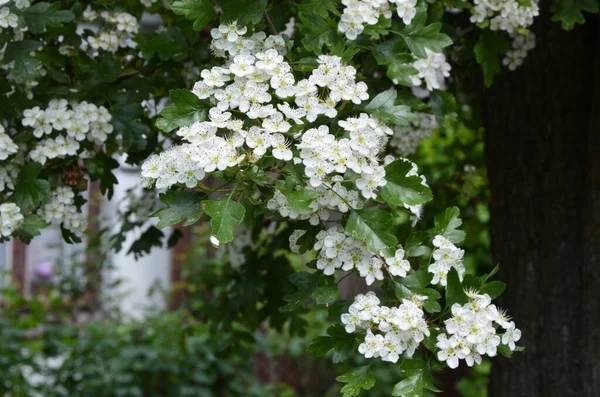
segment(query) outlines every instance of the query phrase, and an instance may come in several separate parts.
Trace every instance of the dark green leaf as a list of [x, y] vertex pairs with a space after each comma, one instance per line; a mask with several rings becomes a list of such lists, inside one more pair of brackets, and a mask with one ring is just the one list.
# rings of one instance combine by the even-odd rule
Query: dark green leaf
[[216, 16], [214, 8], [210, 0], [183, 0], [179, 1], [175, 1], [171, 6], [173, 12], [178, 15], [183, 15], [186, 19], [194, 21], [193, 25], [193, 29], [197, 31], [201, 30], [213, 20]]
[[402, 33], [406, 44], [416, 57], [421, 58], [427, 58], [426, 48], [434, 52], [441, 52], [446, 47], [450, 46], [453, 43], [449, 36], [440, 32], [442, 24], [438, 22], [429, 25], [414, 28], [410, 26], [404, 29]]
[[339, 294], [338, 287], [336, 283], [331, 285], [323, 285], [318, 287], [313, 291], [312, 296], [315, 300], [317, 304], [327, 304], [331, 303], [336, 300]]
[[326, 46], [330, 48], [334, 46], [340, 39], [337, 33], [337, 26], [335, 21], [330, 18], [326, 19], [316, 15], [309, 17], [311, 18], [300, 16], [301, 22], [298, 24], [298, 28], [302, 34], [301, 42], [306, 49], [316, 54], [323, 54], [322, 47]]
[[464, 291], [462, 286], [457, 272], [455, 268], [451, 268], [447, 276], [446, 299], [446, 306], [449, 307], [456, 303], [461, 304], [467, 304], [468, 298]]
[[423, 371], [413, 371], [412, 375], [403, 380], [395, 385], [392, 391], [392, 396], [405, 397], [422, 397], [424, 387], [423, 382]]
[[361, 241], [366, 241], [368, 249], [375, 254], [383, 254], [384, 256], [393, 257], [395, 253], [398, 242], [395, 236], [390, 232], [393, 227], [393, 223], [391, 215], [385, 211], [377, 209], [365, 210], [351, 210], [345, 228], [350, 235]]
[[309, 213], [315, 211], [309, 206], [320, 194], [316, 191], [303, 189], [299, 190], [292, 190], [282, 189], [281, 193], [286, 197], [288, 205], [292, 210], [300, 214]]
[[154, 214], [159, 220], [157, 227], [162, 228], [179, 223], [185, 220], [182, 226], [188, 226], [197, 222], [203, 214], [201, 203], [206, 196], [204, 193], [199, 192], [167, 190], [167, 192], [160, 194], [160, 200], [167, 206]]
[[52, 4], [44, 2], [40, 2], [22, 11], [22, 14], [30, 31], [35, 34], [43, 33], [47, 27], [56, 27], [73, 20], [74, 16], [70, 10], [58, 10], [55, 4]]
[[392, 87], [389, 89], [379, 94], [374, 98], [363, 108], [367, 111], [384, 120], [396, 125], [404, 125], [411, 121], [414, 117], [410, 112], [410, 108], [405, 105], [394, 105], [397, 98], [396, 88]]
[[223, 10], [221, 17], [221, 22], [226, 23], [236, 21], [238, 25], [243, 26], [251, 24], [257, 24], [261, 22], [268, 3], [268, 0], [218, 0]]
[[428, 242], [430, 238], [428, 233], [424, 231], [416, 231], [410, 235], [406, 242], [404, 246], [405, 252], [406, 257], [417, 257], [425, 255], [430, 254], [432, 248], [422, 243]]
[[338, 1], [336, 0], [310, 0], [298, 5], [298, 9], [299, 13], [306, 17], [310, 17], [312, 15], [317, 15], [323, 18], [327, 18], [330, 13], [338, 15], [339, 13], [337, 9]]
[[509, 50], [509, 42], [503, 37], [496, 32], [486, 30], [480, 37], [474, 49], [477, 62], [482, 66], [484, 73], [486, 86], [491, 86], [495, 75], [501, 71], [501, 57]]
[[223, 244], [232, 241], [234, 236], [234, 229], [242, 223], [245, 215], [245, 208], [237, 202], [231, 199], [231, 193], [222, 197], [218, 201], [208, 200], [202, 201], [206, 214], [211, 217], [211, 222], [212, 234]]
[[502, 282], [498, 281], [494, 281], [484, 285], [482, 289], [482, 292], [487, 294], [493, 299], [494, 299], [501, 295], [504, 291], [506, 287], [506, 284]]
[[31, 208], [50, 201], [50, 183], [43, 179], [37, 179], [42, 170], [42, 165], [35, 163], [29, 163], [19, 172], [15, 186], [14, 193], [11, 200], [23, 210]]
[[115, 159], [103, 152], [101, 152], [92, 158], [84, 159], [83, 161], [92, 181], [100, 180], [100, 189], [102, 193], [107, 195], [108, 199], [112, 198], [114, 191], [113, 186], [118, 183], [118, 181], [112, 170], [119, 168], [119, 162]]
[[401, 283], [407, 287], [412, 290], [420, 289], [424, 288], [429, 285], [433, 277], [433, 275], [424, 269], [421, 269], [401, 279]]
[[13, 76], [26, 79], [35, 75], [35, 71], [40, 62], [30, 54], [38, 49], [41, 44], [39, 41], [29, 40], [23, 41], [12, 41], [7, 43], [2, 62], [5, 63], [15, 62], [11, 72]]
[[39, 215], [35, 214], [26, 214], [24, 218], [23, 222], [20, 228], [21, 233], [20, 238], [24, 243], [29, 243], [34, 236], [40, 235], [40, 230], [45, 228], [49, 226], [50, 224], [43, 220]]
[[451, 208], [448, 208], [443, 212], [437, 215], [434, 219], [435, 229], [435, 233], [443, 236], [455, 244], [462, 242], [466, 236], [466, 232], [457, 229], [462, 225], [462, 220], [460, 217], [460, 211], [456, 206]]
[[169, 132], [177, 128], [192, 124], [197, 121], [204, 121], [208, 113], [207, 109], [202, 107], [202, 103], [198, 97], [189, 90], [180, 89], [170, 91], [169, 96], [176, 106], [163, 109], [160, 113], [161, 117], [157, 120], [156, 125], [159, 129], [165, 132]]
[[327, 330], [327, 336], [321, 336], [313, 339], [307, 350], [312, 353], [318, 356], [322, 356], [333, 349], [333, 362], [338, 363], [347, 359], [353, 353], [355, 340], [354, 335], [347, 333], [341, 324], [333, 324]]
[[336, 380], [340, 382], [346, 383], [346, 385], [342, 387], [341, 392], [344, 397], [353, 397], [358, 395], [362, 389], [369, 390], [375, 385], [375, 378], [368, 366], [364, 366], [356, 368], [351, 371], [337, 377]]
[[306, 272], [298, 272], [289, 276], [289, 280], [297, 287], [297, 291], [293, 294], [287, 295], [282, 298], [288, 303], [279, 310], [282, 312], [288, 312], [293, 311], [301, 307], [307, 307], [312, 300], [312, 295], [318, 285], [318, 279], [317, 275]]
[[558, 3], [558, 11], [552, 18], [553, 21], [561, 21], [561, 27], [565, 30], [572, 30], [576, 24], [585, 24], [585, 17], [583, 12], [594, 13], [598, 12], [599, 8], [599, 4], [597, 0], [560, 0]]
[[164, 236], [163, 232], [153, 226], [151, 226], [142, 233], [138, 239], [133, 242], [128, 251], [127, 256], [133, 253], [135, 260], [145, 255], [150, 253], [153, 247], [162, 248], [162, 240]]
[[412, 205], [423, 204], [433, 199], [433, 195], [430, 188], [422, 184], [422, 179], [418, 176], [407, 176], [412, 167], [411, 163], [402, 159], [398, 159], [385, 167], [387, 184], [380, 189], [381, 198], [390, 204], [401, 206], [405, 204]]

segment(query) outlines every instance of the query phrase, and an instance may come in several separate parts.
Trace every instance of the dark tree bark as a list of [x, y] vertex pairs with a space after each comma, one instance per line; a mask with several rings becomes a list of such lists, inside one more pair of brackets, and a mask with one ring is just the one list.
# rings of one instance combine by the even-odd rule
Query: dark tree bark
[[486, 152], [491, 191], [491, 230], [493, 259], [501, 265], [500, 277], [509, 284], [503, 302], [523, 332], [521, 343], [527, 350], [510, 359], [497, 359], [494, 363], [490, 388], [490, 396], [513, 397], [527, 396], [600, 397], [600, 77], [598, 21], [591, 16], [585, 25], [570, 32], [561, 31], [559, 23], [551, 22], [550, 1], [546, 1], [533, 29], [538, 43], [521, 68], [496, 80], [492, 88], [484, 92], [484, 115], [486, 131]]

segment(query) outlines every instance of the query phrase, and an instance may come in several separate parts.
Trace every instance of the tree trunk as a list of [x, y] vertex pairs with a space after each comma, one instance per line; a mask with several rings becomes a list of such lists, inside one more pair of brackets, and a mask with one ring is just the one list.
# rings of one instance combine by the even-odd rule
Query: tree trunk
[[598, 20], [589, 16], [587, 23], [571, 32], [562, 31], [559, 24], [551, 21], [551, 1], [546, 1], [533, 29], [538, 43], [518, 71], [506, 73], [484, 92], [484, 109], [487, 160], [491, 191], [491, 230], [493, 259], [501, 265], [500, 278], [508, 283], [503, 302], [524, 334], [520, 344], [526, 347], [525, 353], [517, 353], [510, 361], [501, 357], [494, 361], [490, 389], [490, 396], [521, 397], [549, 396], [600, 397], [600, 244], [600, 77]]

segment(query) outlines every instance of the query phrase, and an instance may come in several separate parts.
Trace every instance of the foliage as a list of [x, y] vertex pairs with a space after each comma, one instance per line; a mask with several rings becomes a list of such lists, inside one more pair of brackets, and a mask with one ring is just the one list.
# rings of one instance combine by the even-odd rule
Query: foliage
[[[522, 64], [536, 41], [529, 29], [539, 12], [538, 1], [507, 0], [493, 9], [468, 2], [421, 0], [402, 9], [395, 3], [363, 6], [358, 13], [351, 5], [329, 0], [231, 0], [125, 1], [106, 0], [86, 2], [7, 1], [0, 7], [0, 69], [2, 94], [0, 98], [0, 241], [15, 237], [27, 243], [52, 223], [59, 224], [67, 243], [81, 241], [86, 232], [85, 197], [89, 181], [98, 181], [101, 192], [110, 200], [118, 181], [113, 172], [124, 162], [142, 169], [143, 196], [123, 211], [116, 232], [103, 230], [112, 249], [122, 250], [126, 232], [141, 231], [128, 251], [138, 257], [161, 245], [173, 246], [183, 233], [177, 229], [167, 238], [163, 228], [199, 226], [222, 260], [206, 260], [213, 252], [203, 239], [201, 265], [187, 269], [190, 282], [177, 286], [186, 293], [183, 310], [140, 323], [117, 320], [87, 324], [81, 331], [68, 322], [57, 298], [26, 303], [9, 291], [1, 320], [6, 360], [0, 364], [14, 395], [77, 395], [146, 395], [150, 389], [167, 395], [273, 394], [248, 376], [227, 383], [223, 378], [243, 368], [247, 374], [258, 331], [265, 328], [312, 339], [308, 352], [329, 357], [345, 372], [338, 378], [343, 396], [357, 396], [362, 389], [377, 392], [381, 363], [354, 355], [369, 350], [367, 338], [387, 332], [376, 315], [349, 325], [355, 291], [345, 293], [341, 281], [348, 276], [367, 286], [377, 282], [378, 303], [391, 310], [414, 305], [427, 332], [402, 343], [417, 343], [411, 354], [404, 345], [401, 357], [382, 356], [396, 363], [386, 392], [401, 396], [418, 396], [437, 391], [433, 374], [454, 362], [440, 358], [447, 322], [452, 321], [458, 306], [500, 296], [506, 285], [493, 280], [489, 252], [487, 197], [480, 124], [476, 105], [479, 82], [490, 87], [497, 75]], [[553, 17], [566, 31], [585, 21], [585, 14], [599, 11], [597, 0], [561, 0]], [[500, 354], [511, 355], [520, 334], [499, 315], [494, 330], [510, 338], [498, 347]], [[22, 366], [51, 373], [52, 385], [28, 385]], [[35, 362], [37, 353], [63, 360], [55, 370]], [[324, 313], [326, 318], [317, 333], [308, 319], [314, 313]], [[40, 328], [45, 336], [62, 335], [48, 341], [27, 335]], [[145, 221], [154, 216], [159, 223], [148, 226]], [[44, 329], [52, 317], [58, 325]], [[22, 306], [32, 311], [21, 317]]]

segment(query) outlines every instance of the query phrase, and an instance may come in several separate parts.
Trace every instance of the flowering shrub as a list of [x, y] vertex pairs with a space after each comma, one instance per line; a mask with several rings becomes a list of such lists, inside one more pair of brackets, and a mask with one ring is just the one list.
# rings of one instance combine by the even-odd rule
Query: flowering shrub
[[[423, 139], [457, 119], [472, 96], [453, 74], [468, 75], [482, 68], [488, 86], [503, 66], [515, 70], [535, 46], [535, 36], [528, 30], [539, 13], [538, 1], [509, 1], [335, 0], [286, 1], [244, 0], [117, 1], [56, 3], [0, 0], [0, 88], [0, 242], [16, 236], [26, 243], [52, 223], [60, 224], [66, 242], [82, 241], [88, 225], [84, 210], [88, 181], [98, 181], [101, 192], [111, 198], [120, 161], [141, 167], [141, 184], [150, 198], [158, 191], [162, 207], [154, 213], [159, 223], [148, 228], [130, 250], [138, 256], [163, 243], [161, 228], [178, 224], [189, 226], [204, 218], [210, 222], [212, 244], [230, 261], [237, 278], [254, 287], [250, 298], [240, 295], [230, 303], [239, 317], [252, 316], [253, 327], [265, 321], [280, 329], [285, 322], [301, 328], [300, 314], [314, 304], [328, 304], [334, 323], [308, 349], [319, 356], [331, 353], [335, 362], [343, 361], [355, 352], [401, 365], [403, 378], [392, 391], [392, 395], [421, 395], [424, 390], [437, 391], [430, 374], [446, 366], [456, 368], [463, 359], [469, 367], [497, 354], [512, 355], [521, 332], [492, 301], [502, 293], [505, 284], [489, 279], [495, 272], [479, 277], [466, 270], [459, 210], [452, 207], [435, 216], [433, 226], [419, 222], [433, 196], [427, 178], [409, 158]], [[374, 378], [367, 365], [340, 376], [345, 397], [373, 387]], [[562, 0], [554, 17], [567, 29], [583, 21], [582, 11], [597, 11], [596, 7]], [[374, 290], [347, 302], [339, 299], [338, 281], [353, 274]], [[129, 219], [136, 209], [128, 210], [121, 229], [129, 230], [143, 223], [155, 207], [152, 203], [139, 209], [142, 221]], [[289, 259], [293, 255], [306, 263], [302, 272], [294, 272]], [[114, 246], [120, 248], [124, 239], [116, 236]]]

